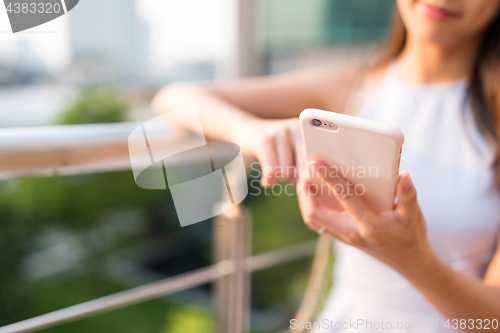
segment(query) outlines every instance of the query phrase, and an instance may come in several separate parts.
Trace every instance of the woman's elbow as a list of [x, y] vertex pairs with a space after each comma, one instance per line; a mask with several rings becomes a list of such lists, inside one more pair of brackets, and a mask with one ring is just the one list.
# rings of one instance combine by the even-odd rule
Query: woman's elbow
[[186, 82], [175, 82], [177, 83], [172, 83], [165, 86], [158, 91], [151, 101], [151, 107], [156, 113], [161, 114], [186, 105], [186, 103], [190, 100], [194, 101], [195, 95], [204, 89], [198, 84]]

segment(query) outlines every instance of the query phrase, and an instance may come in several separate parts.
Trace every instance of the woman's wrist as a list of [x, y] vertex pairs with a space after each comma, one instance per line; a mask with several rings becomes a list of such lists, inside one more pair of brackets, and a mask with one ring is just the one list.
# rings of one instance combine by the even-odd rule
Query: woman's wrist
[[401, 263], [395, 268], [412, 283], [417, 285], [433, 279], [444, 268], [448, 266], [441, 260], [432, 248], [428, 244], [421, 249], [416, 250]]
[[249, 153], [251, 149], [252, 137], [254, 140], [256, 136], [260, 131], [261, 133], [264, 120], [260, 118], [253, 116], [246, 116], [246, 115], [238, 120], [231, 130], [230, 134], [231, 138], [230, 141], [239, 145], [241, 149], [245, 152]]

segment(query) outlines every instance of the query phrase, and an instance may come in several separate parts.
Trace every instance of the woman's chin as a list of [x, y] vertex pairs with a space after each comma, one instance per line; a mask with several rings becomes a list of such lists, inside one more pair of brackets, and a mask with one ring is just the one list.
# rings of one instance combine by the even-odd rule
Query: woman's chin
[[450, 47], [455, 44], [459, 43], [463, 36], [455, 30], [455, 31], [447, 29], [446, 30], [441, 27], [429, 27], [421, 30], [414, 35], [421, 40], [430, 44], [437, 45], [435, 46]]

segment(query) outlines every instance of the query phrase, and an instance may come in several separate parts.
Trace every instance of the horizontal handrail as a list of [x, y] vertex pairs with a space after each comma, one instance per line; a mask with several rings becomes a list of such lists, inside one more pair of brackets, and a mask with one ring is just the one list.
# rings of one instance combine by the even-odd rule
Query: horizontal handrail
[[246, 265], [246, 270], [252, 272], [264, 269], [306, 257], [314, 253], [316, 248], [316, 239], [311, 241], [307, 241], [270, 251], [247, 258]]
[[[135, 122], [120, 123], [69, 125], [11, 128], [0, 129], [0, 180], [18, 177], [52, 175], [56, 174], [65, 175], [123, 170], [131, 169], [128, 146], [128, 135], [137, 127], [142, 124]], [[172, 145], [180, 142], [184, 144], [195, 137], [187, 132], [168, 125], [155, 128], [148, 128], [148, 138], [151, 144], [157, 142], [166, 145]], [[144, 161], [145, 165], [151, 161]]]
[[[30, 332], [43, 329], [67, 322], [88, 317], [116, 309], [139, 303], [156, 298], [196, 287], [211, 282], [231, 273], [227, 262], [223, 261], [206, 267], [131, 289], [52, 312], [2, 327], [0, 327], [0, 333], [13, 333]], [[260, 270], [295, 260], [307, 257], [314, 253], [316, 240], [312, 240], [260, 254], [247, 258], [246, 269], [251, 272]]]
[[0, 333], [29, 332], [43, 329], [74, 320], [83, 318], [146, 301], [161, 296], [203, 285], [224, 275], [220, 273], [214, 265], [174, 277], [165, 279], [128, 290], [72, 306], [6, 326], [0, 328]]

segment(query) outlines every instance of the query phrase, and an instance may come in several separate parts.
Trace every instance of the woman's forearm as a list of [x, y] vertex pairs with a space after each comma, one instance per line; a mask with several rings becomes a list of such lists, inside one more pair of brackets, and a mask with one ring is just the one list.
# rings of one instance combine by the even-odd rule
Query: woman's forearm
[[[259, 77], [247, 78], [231, 82], [206, 85], [190, 83], [174, 83], [163, 88], [154, 98], [152, 102], [153, 109], [160, 114], [189, 105], [196, 104], [205, 134], [216, 139], [235, 142], [237, 138], [241, 138], [242, 131], [249, 137], [261, 131], [262, 119], [288, 119], [297, 117], [301, 111], [307, 108], [319, 108], [339, 112], [343, 109], [348, 94], [359, 73], [359, 69], [348, 69], [338, 72], [322, 69], [305, 69], [268, 77]], [[180, 125], [189, 129], [193, 129], [189, 122], [180, 117], [174, 120]]]
[[[259, 118], [213, 94], [203, 87], [193, 84], [175, 84], [164, 87], [155, 97], [152, 102], [152, 106], [155, 111], [160, 114], [190, 105], [195, 104], [202, 124], [203, 130], [205, 135], [217, 140], [234, 142], [243, 124], [249, 126], [257, 122]], [[195, 130], [188, 120], [181, 116], [174, 118], [176, 123], [186, 129]]]
[[[243, 154], [257, 158], [261, 164], [263, 172], [261, 182], [262, 186], [271, 186], [279, 180], [295, 181], [296, 173], [287, 171], [296, 166], [296, 147], [300, 147], [298, 129], [297, 112], [289, 105], [295, 102], [287, 97], [289, 93], [282, 84], [271, 90], [274, 80], [260, 79], [243, 80], [241, 83], [227, 84], [223, 87], [214, 85], [181, 84], [177, 83], [163, 88], [155, 97], [152, 102], [153, 109], [160, 114], [191, 105], [195, 105], [199, 115], [204, 135], [212, 140], [217, 140], [235, 143], [239, 146]], [[181, 112], [174, 112], [170, 118], [177, 126], [196, 131], [197, 127], [192, 124]], [[309, 95], [297, 93], [295, 99], [298, 103], [293, 107], [298, 108], [308, 104], [307, 100]], [[278, 167], [287, 172], [273, 172]]]
[[[497, 319], [500, 323], [500, 287], [487, 285], [483, 281], [471, 278], [461, 274], [455, 271], [433, 253], [421, 257], [410, 262], [400, 271], [435, 307], [439, 311], [447, 318], [451, 320], [456, 319], [460, 322], [461, 318], [467, 320], [467, 326], [470, 331], [477, 330], [481, 332], [479, 319], [483, 322], [487, 319], [492, 320]], [[473, 324], [468, 320], [475, 320]]]

